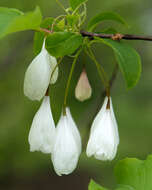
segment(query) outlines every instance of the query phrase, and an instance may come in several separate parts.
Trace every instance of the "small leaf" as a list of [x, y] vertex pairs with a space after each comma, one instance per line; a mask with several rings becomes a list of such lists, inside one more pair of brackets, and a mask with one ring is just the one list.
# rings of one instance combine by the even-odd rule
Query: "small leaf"
[[136, 50], [131, 47], [127, 44], [121, 41], [122, 42], [118, 42], [110, 39], [105, 39], [97, 38], [98, 40], [99, 41], [107, 45], [113, 49], [120, 69], [123, 74], [127, 84], [127, 87], [130, 88], [134, 87], [138, 81], [140, 77], [141, 71], [141, 60], [139, 55], [136, 51]]
[[117, 182], [119, 185], [117, 189], [115, 190], [151, 190], [152, 188], [152, 155], [150, 155], [145, 161], [134, 158], [127, 158], [121, 161], [119, 161], [115, 168], [115, 174], [117, 181]]
[[[35, 55], [38, 55], [40, 53], [43, 43], [45, 36], [44, 32], [35, 32], [34, 39], [34, 49]], [[40, 24], [41, 28], [45, 28], [46, 29], [51, 30], [52, 25], [54, 21], [54, 18], [50, 17], [46, 18], [45, 18], [41, 24], [41, 26]], [[58, 24], [62, 24], [61, 23], [57, 23], [57, 25], [55, 25], [54, 24], [53, 30], [54, 32], [61, 31], [61, 29], [58, 25]], [[63, 23], [62, 19], [60, 22], [62, 21]]]
[[70, 5], [74, 11], [77, 7], [78, 7], [83, 3], [87, 2], [89, 0], [70, 0]]
[[72, 27], [78, 23], [79, 19], [79, 15], [67, 15], [67, 18], [66, 16], [68, 24]]
[[94, 182], [92, 179], [89, 184], [88, 190], [107, 190], [107, 189]]
[[68, 32], [56, 32], [54, 33], [49, 35], [46, 40], [46, 48], [50, 54], [56, 57], [59, 57], [71, 54], [75, 52], [80, 46], [83, 42], [83, 37], [79, 34]]
[[97, 25], [106, 20], [109, 20], [118, 22], [127, 26], [128, 26], [126, 22], [124, 20], [119, 14], [111, 12], [103, 12], [105, 13], [100, 13], [91, 19], [88, 24], [88, 31], [93, 31]]
[[57, 27], [62, 30], [64, 30], [65, 24], [65, 19], [64, 18], [57, 23]]
[[[37, 56], [40, 52], [43, 44], [43, 43], [45, 36], [46, 35], [42, 32], [35, 32], [34, 39], [34, 51]], [[54, 20], [55, 19], [50, 17], [45, 19], [44, 19], [40, 26], [43, 28], [48, 29], [50, 29], [52, 24]]]
[[33, 30], [38, 28], [40, 25], [42, 18], [41, 12], [39, 8], [40, 7], [36, 7], [36, 8], [33, 12], [29, 12], [24, 14], [24, 13], [16, 9], [7, 8], [3, 7], [0, 7], [0, 39], [8, 34], [20, 31], [29, 30], [33, 29]]

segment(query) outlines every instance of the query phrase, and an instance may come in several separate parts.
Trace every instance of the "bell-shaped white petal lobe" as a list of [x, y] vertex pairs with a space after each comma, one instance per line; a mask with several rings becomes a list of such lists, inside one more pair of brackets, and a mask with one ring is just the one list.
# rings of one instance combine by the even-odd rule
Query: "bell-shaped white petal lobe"
[[81, 141], [81, 137], [77, 127], [74, 121], [70, 112], [70, 109], [68, 108], [66, 108], [66, 112], [68, 124], [70, 127], [76, 142], [79, 149], [79, 153], [81, 153], [82, 145]]
[[109, 99], [110, 103], [110, 108], [111, 109], [107, 108], [108, 100], [107, 96], [104, 101], [103, 105], [101, 109], [94, 120], [92, 125], [89, 139], [87, 147], [87, 155], [88, 157], [93, 156], [97, 159], [102, 160], [110, 160], [114, 159], [115, 156], [117, 151], [117, 147], [119, 143], [119, 137], [117, 123], [114, 114], [111, 101], [112, 102], [111, 98]]
[[[47, 51], [45, 48], [45, 41], [44, 43], [41, 52], [37, 55], [27, 69], [26, 74], [25, 72], [24, 87], [24, 94], [29, 98], [32, 100], [41, 100], [41, 98], [43, 98], [46, 92], [50, 82], [51, 75], [57, 63], [56, 58], [52, 57]], [[55, 83], [57, 79], [58, 75], [58, 68], [57, 68], [54, 73], [52, 78], [51, 83]]]
[[44, 153], [51, 153], [52, 151], [55, 139], [56, 131], [54, 122], [50, 106], [50, 101], [48, 96], [45, 96], [43, 101], [38, 111], [34, 117], [31, 128], [29, 134], [29, 138], [28, 138], [30, 146], [30, 150], [31, 152], [36, 151], [40, 151]]
[[116, 138], [116, 141], [117, 139], [116, 144], [119, 144], [119, 135], [117, 123], [113, 109], [112, 100], [110, 97], [110, 104], [111, 112], [111, 116], [113, 119], [114, 124], [115, 128], [114, 126]]
[[87, 74], [85, 70], [86, 69], [84, 69], [81, 74], [76, 87], [75, 90], [75, 97], [80, 101], [84, 101], [90, 98], [92, 93], [92, 89], [88, 79]]
[[48, 57], [51, 64], [51, 77], [50, 84], [53, 84], [57, 81], [58, 77], [58, 70], [59, 70], [57, 66], [57, 62], [56, 58], [50, 55], [48, 56], [50, 57]]
[[62, 115], [57, 126], [56, 137], [55, 143], [53, 149], [52, 156], [52, 160], [54, 168], [57, 174], [60, 176], [63, 174], [67, 175], [73, 172], [74, 169], [76, 168], [80, 153], [81, 147], [81, 142], [79, 133], [74, 123], [71, 119], [68, 118], [71, 116], [67, 115]]

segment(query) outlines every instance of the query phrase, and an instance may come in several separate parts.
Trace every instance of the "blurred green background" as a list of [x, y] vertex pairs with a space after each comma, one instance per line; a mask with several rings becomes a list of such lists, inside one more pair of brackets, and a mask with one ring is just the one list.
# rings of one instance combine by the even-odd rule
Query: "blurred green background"
[[[140, 81], [136, 87], [129, 91], [126, 90], [124, 81], [120, 72], [118, 75], [112, 90], [113, 103], [119, 127], [120, 139], [120, 143], [117, 156], [115, 160], [111, 162], [106, 162], [98, 161], [93, 158], [87, 158], [85, 154], [85, 149], [91, 122], [95, 115], [96, 111], [102, 104], [103, 99], [101, 95], [103, 90], [100, 80], [95, 67], [91, 60], [88, 59], [85, 54], [82, 54], [77, 64], [73, 78], [68, 101], [73, 116], [80, 130], [84, 146], [77, 169], [69, 176], [58, 177], [53, 170], [50, 155], [41, 154], [40, 152], [29, 153], [28, 135], [31, 123], [34, 115], [40, 105], [40, 102], [33, 102], [27, 99], [23, 93], [24, 72], [34, 57], [33, 44], [33, 32], [29, 31], [14, 34], [4, 38], [0, 42], [0, 190], [36, 190], [61, 189], [72, 190], [86, 190], [91, 177], [104, 186], [111, 188], [115, 187], [115, 181], [113, 173], [114, 166], [117, 161], [126, 157], [137, 157], [143, 160], [147, 155], [152, 153], [152, 58], [152, 43], [139, 41], [129, 42], [140, 54], [142, 59], [143, 69]], [[152, 26], [151, 22], [152, 10], [151, 0], [112, 0], [88, 0], [88, 20], [92, 16], [102, 11], [114, 11], [118, 13], [126, 19], [130, 26], [129, 30], [117, 24], [112, 25], [116, 27], [118, 31], [125, 33], [136, 34], [152, 34]], [[36, 5], [39, 5], [44, 16], [56, 16], [63, 13], [54, 0], [36, 0], [32, 1], [28, 0], [0, 0], [0, 6], [12, 7], [25, 11], [29, 11], [34, 9]], [[65, 58], [60, 68], [60, 75], [57, 83], [53, 85], [50, 94], [53, 113], [56, 123], [60, 115], [63, 99], [65, 86], [71, 63], [71, 58]], [[86, 65], [89, 79], [93, 89], [93, 95], [91, 99], [83, 103], [78, 102], [74, 97], [74, 89], [84, 62]], [[113, 54], [109, 48], [100, 45], [96, 47], [94, 51], [98, 59], [104, 66], [110, 74], [115, 62]], [[67, 8], [69, 0], [60, 0]]]

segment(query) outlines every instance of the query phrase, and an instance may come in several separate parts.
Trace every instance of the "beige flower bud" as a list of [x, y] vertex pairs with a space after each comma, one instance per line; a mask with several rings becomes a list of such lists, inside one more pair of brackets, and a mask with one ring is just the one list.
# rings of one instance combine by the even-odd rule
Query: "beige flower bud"
[[92, 93], [92, 89], [88, 79], [87, 74], [85, 69], [83, 69], [83, 70], [78, 81], [77, 85], [75, 89], [75, 97], [80, 101], [84, 101], [90, 98]]

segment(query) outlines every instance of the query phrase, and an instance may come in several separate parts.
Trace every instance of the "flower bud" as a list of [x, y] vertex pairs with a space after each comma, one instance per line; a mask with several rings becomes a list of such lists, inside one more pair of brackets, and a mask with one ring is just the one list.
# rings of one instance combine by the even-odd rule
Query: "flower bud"
[[84, 101], [90, 98], [92, 93], [92, 90], [88, 79], [87, 74], [85, 70], [86, 69], [84, 69], [81, 74], [76, 87], [75, 90], [75, 97], [80, 101]]
[[[24, 85], [24, 94], [29, 98], [32, 100], [41, 100], [41, 98], [43, 98], [46, 92], [50, 82], [51, 75], [54, 69], [57, 64], [57, 62], [56, 58], [50, 55], [47, 51], [45, 47], [45, 40], [41, 51], [38, 55], [37, 55], [29, 66], [25, 74]], [[57, 79], [58, 75], [58, 68], [56, 68], [52, 78], [51, 83], [55, 83]]]
[[81, 153], [81, 140], [79, 132], [71, 116], [70, 111], [71, 110], [67, 109], [67, 115], [62, 115], [57, 126], [56, 137], [55, 143], [53, 149], [52, 156], [52, 160], [54, 168], [57, 174], [60, 176], [63, 174], [67, 175], [73, 172], [74, 169], [76, 168], [80, 153]]
[[44, 153], [51, 153], [53, 148], [56, 132], [54, 121], [52, 116], [52, 112], [51, 112], [49, 96], [45, 96], [43, 101], [38, 111], [34, 117], [31, 128], [29, 134], [29, 138], [28, 138], [30, 146], [30, 150], [31, 152], [36, 151], [40, 151]]
[[115, 156], [117, 151], [117, 147], [119, 143], [119, 136], [118, 131], [117, 124], [113, 110], [112, 102], [111, 98], [106, 97], [104, 101], [103, 105], [101, 109], [94, 120], [92, 125], [89, 139], [86, 152], [88, 157], [93, 156], [93, 154], [95, 158], [101, 160], [113, 160]]

